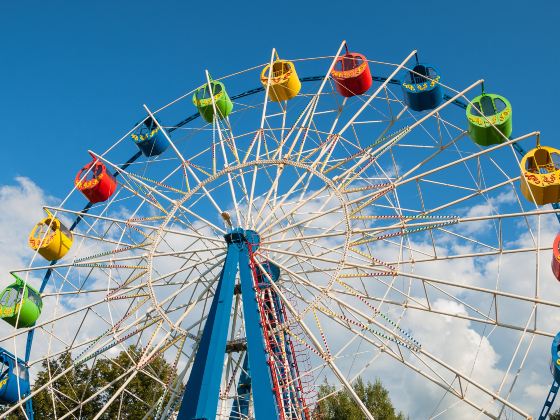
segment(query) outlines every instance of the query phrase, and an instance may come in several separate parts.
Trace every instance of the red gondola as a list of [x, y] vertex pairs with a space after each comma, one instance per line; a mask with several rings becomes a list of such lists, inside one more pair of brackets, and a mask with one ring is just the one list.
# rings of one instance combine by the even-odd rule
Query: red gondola
[[337, 91], [344, 97], [350, 97], [363, 94], [372, 86], [372, 79], [368, 61], [364, 55], [354, 52], [349, 52], [346, 45], [346, 54], [342, 56], [338, 57], [331, 73], [332, 78], [334, 79]]
[[82, 192], [91, 203], [96, 203], [105, 201], [115, 192], [117, 184], [116, 180], [111, 174], [107, 172], [106, 166], [92, 155], [93, 160], [81, 169], [77, 174], [75, 180], [76, 188]]
[[558, 233], [554, 241], [553, 248], [552, 266], [552, 270], [556, 278], [560, 281], [560, 248], [559, 250], [560, 244], [560, 233]]

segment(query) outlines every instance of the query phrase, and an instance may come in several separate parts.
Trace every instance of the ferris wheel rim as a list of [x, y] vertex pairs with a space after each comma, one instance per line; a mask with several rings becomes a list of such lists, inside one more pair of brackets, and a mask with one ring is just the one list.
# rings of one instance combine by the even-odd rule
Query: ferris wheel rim
[[[78, 219], [75, 219], [79, 221], [82, 216], [79, 216]], [[454, 104], [459, 105], [457, 103]], [[515, 144], [517, 143], [513, 143], [511, 144]], [[257, 93], [256, 91], [255, 93]], [[137, 152], [137, 154], [138, 154], [138, 153]], [[30, 330], [30, 332], [31, 332], [31, 331]]]

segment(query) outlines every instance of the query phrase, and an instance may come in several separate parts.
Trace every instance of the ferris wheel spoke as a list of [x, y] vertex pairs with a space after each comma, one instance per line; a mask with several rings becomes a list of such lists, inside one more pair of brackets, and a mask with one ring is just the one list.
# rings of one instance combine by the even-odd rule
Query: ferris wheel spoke
[[[154, 285], [163, 280], [169, 277], [173, 277], [168, 281], [172, 281], [174, 277], [178, 275], [196, 267], [202, 264], [207, 266], [210, 261], [217, 261], [221, 263], [226, 259], [222, 258], [227, 254], [224, 252], [221, 253], [216, 255], [209, 256], [206, 260], [198, 260], [191, 263], [185, 262], [185, 264], [179, 268], [165, 274], [160, 274], [156, 277], [152, 278], [151, 281]], [[213, 264], [212, 267], [216, 267]]]
[[[222, 151], [222, 155], [224, 162], [224, 167], [228, 167], [229, 163], [224, 145], [225, 141], [220, 125], [220, 123], [217, 118], [213, 118], [213, 130], [218, 132], [220, 147]], [[238, 202], [230, 171], [227, 175], [232, 201], [234, 205], [238, 223], [240, 225], [247, 221], [241, 218], [241, 214], [238, 206]], [[218, 111], [216, 107], [216, 104], [213, 93], [210, 96], [213, 109], [214, 115], [218, 115]], [[205, 73], [208, 86], [208, 91], [212, 92], [209, 73], [206, 69]], [[214, 201], [214, 204], [220, 214], [223, 213]], [[234, 158], [239, 159], [238, 154], [234, 151]], [[233, 140], [233, 133], [230, 134]], [[244, 183], [243, 175], [241, 175], [243, 182]], [[203, 186], [203, 189], [206, 193], [206, 190]], [[209, 192], [206, 194], [210, 197]], [[214, 168], [216, 166], [214, 162]]]
[[[41, 262], [38, 251], [26, 267], [11, 271], [33, 285], [44, 274], [40, 292], [43, 312], [32, 327], [4, 330], [2, 347], [19, 357], [25, 347], [25, 361], [31, 377], [46, 376], [0, 415], [25, 414], [30, 404], [46, 401], [56, 419], [78, 418], [89, 407], [100, 407], [94, 417], [127, 416], [130, 403], [147, 418], [175, 417], [193, 368], [211, 313], [232, 235], [258, 238], [258, 247], [250, 246], [250, 262], [257, 300], [265, 347], [269, 344], [270, 375], [282, 377], [275, 403], [283, 417], [307, 420], [330, 395], [317, 396], [317, 389], [326, 379], [336, 381], [332, 394], [346, 390], [367, 418], [371, 418], [351, 386], [378, 364], [392, 362], [395, 376], [414, 373], [427, 395], [418, 415], [435, 418], [471, 412], [481, 417], [524, 416], [520, 387], [528, 381], [542, 386], [529, 360], [541, 353], [539, 342], [555, 335], [549, 317], [560, 309], [543, 265], [552, 250], [548, 219], [560, 214], [560, 209], [526, 203], [517, 185], [523, 142], [539, 136], [536, 131], [517, 137], [496, 133], [501, 143], [481, 145], [463, 119], [479, 98], [467, 100], [482, 79], [458, 90], [443, 84], [434, 68], [423, 78], [442, 89], [438, 104], [418, 112], [402, 85], [422, 75], [418, 63], [410, 66], [415, 50], [398, 65], [344, 50], [344, 40], [334, 56], [288, 61], [272, 53], [269, 62], [218, 78], [225, 95], [213, 96], [210, 76], [206, 70], [206, 111], [195, 102], [198, 112], [176, 124], [160, 125], [176, 112], [168, 108], [186, 95], [153, 112], [144, 105], [147, 116], [114, 146], [92, 158], [118, 177], [117, 190], [105, 201], [90, 203], [80, 212], [69, 207], [91, 197], [77, 186], [57, 207], [46, 207], [56, 218], [73, 219], [71, 252], [49, 265]], [[216, 413], [206, 417], [247, 417], [242, 405], [256, 416], [255, 394], [243, 392], [243, 377], [251, 376], [256, 387], [256, 371], [245, 369], [250, 329], [239, 288], [241, 280], [235, 277], [234, 301], [223, 317], [229, 317], [219, 382]], [[450, 322], [449, 340], [462, 332], [454, 323], [474, 332], [464, 360], [430, 338], [443, 318]], [[96, 368], [107, 363], [116, 371], [111, 380], [81, 389], [66, 386], [76, 372], [87, 372], [93, 381]], [[318, 76], [300, 78], [295, 100], [271, 100], [297, 72], [316, 68]], [[224, 81], [259, 74], [259, 87], [236, 95], [226, 92]], [[487, 344], [501, 358], [493, 378], [479, 373]], [[347, 70], [353, 77], [368, 67], [362, 94], [344, 95]], [[124, 164], [124, 139], [131, 134], [140, 150]], [[505, 281], [515, 260], [527, 264], [519, 281]], [[145, 152], [140, 141], [162, 142], [168, 154]], [[433, 331], [413, 327], [423, 320], [434, 322]], [[221, 116], [225, 97], [236, 110]], [[136, 388], [138, 380], [151, 383], [147, 394]], [[80, 181], [96, 180], [91, 165]], [[131, 360], [122, 366], [116, 353]], [[268, 63], [268, 79], [261, 74]], [[371, 82], [370, 66], [376, 66]]]
[[[391, 144], [392, 145], [401, 140], [414, 129], [443, 109], [453, 103], [482, 82], [483, 81], [479, 80], [455, 95], [455, 96], [428, 113], [420, 119], [415, 121], [412, 125], [406, 127], [406, 129], [394, 137]], [[342, 180], [345, 184], [355, 178], [354, 171], [358, 166], [364, 164], [367, 158], [367, 155], [363, 155], [356, 163], [353, 167], [347, 170], [337, 178]], [[374, 162], [372, 161], [364, 165], [360, 171], [361, 173]], [[387, 146], [381, 148], [381, 153], [389, 149]], [[441, 150], [435, 152], [434, 155], [440, 154]], [[451, 144], [455, 143], [453, 140]]]
[[[394, 350], [389, 346], [363, 334], [361, 330], [348, 324], [337, 318], [333, 318], [334, 322], [343, 327], [356, 336], [359, 336], [362, 340], [378, 349], [382, 354], [386, 354], [403, 365], [435, 384], [439, 386], [447, 392], [449, 392], [460, 401], [462, 401], [488, 416], [496, 418], [492, 413], [488, 412], [481, 406], [467, 396], [463, 391], [460, 383], [454, 388], [452, 384], [461, 376], [455, 373], [453, 381], [444, 379], [440, 374], [434, 374], [433, 369], [424, 369], [406, 360], [402, 352]], [[488, 391], [488, 396], [493, 396], [492, 391]], [[525, 414], [522, 410], [519, 412]]]
[[[255, 156], [255, 160], [260, 160], [261, 146], [263, 142], [264, 130], [264, 126], [266, 119], [267, 105], [268, 107], [269, 92], [271, 84], [271, 80], [273, 73], [273, 62], [276, 51], [273, 47], [269, 64], [269, 68], [267, 81], [265, 89], [265, 95], [260, 123], [260, 127], [256, 136], [256, 142], [257, 144]], [[251, 219], [255, 189], [257, 176], [258, 167], [256, 164], [253, 168], [251, 180], [251, 186], [248, 201], [249, 224], [254, 227], [255, 221]]]
[[[438, 369], [443, 366], [447, 369], [452, 371], [456, 378], [460, 381], [462, 379], [469, 384], [470, 384], [485, 392], [494, 398], [497, 395], [488, 390], [481, 388], [481, 386], [469, 378], [452, 369], [439, 359], [432, 355], [429, 355], [429, 359], [436, 362]], [[401, 353], [397, 354], [390, 350], [390, 348], [383, 344], [381, 345], [363, 335], [363, 328], [361, 328], [360, 335], [367, 341], [391, 355], [401, 362], [405, 362], [404, 357]], [[429, 368], [429, 369], [441, 382], [435, 381], [447, 390], [452, 389], [451, 383], [445, 380], [441, 375], [437, 374], [435, 369], [428, 364], [425, 360], [421, 360], [422, 364]], [[361, 315], [361, 317], [369, 321], [373, 320], [355, 308], [342, 301], [336, 297], [329, 294], [330, 298], [337, 301], [348, 309]], [[344, 317], [331, 317], [331, 318], [347, 328], [352, 329], [347, 320], [344, 322]], [[427, 354], [421, 347], [415, 352], [410, 353], [420, 359], [420, 354]], [[461, 392], [454, 391], [455, 395], [462, 399], [466, 398], [462, 390]], [[418, 367], [414, 367], [416, 371], [421, 373]], [[509, 405], [510, 409], [519, 410], [514, 407]], [[321, 308], [331, 313], [332, 311]], [[517, 412], [523, 414], [522, 410]], [[354, 333], [359, 333], [355, 329]], [[505, 400], [500, 401], [505, 404]]]
[[[298, 220], [275, 231], [270, 232], [265, 236], [269, 237], [273, 237], [296, 227], [318, 219], [325, 216], [329, 215], [333, 213], [341, 213], [341, 210], [343, 210], [343, 205], [341, 204], [330, 209], [323, 211], [301, 220]], [[285, 215], [276, 222], [276, 223], [261, 231], [262, 233], [269, 231], [272, 227], [278, 225], [279, 221], [283, 220], [287, 217]], [[292, 209], [291, 211], [292, 214], [296, 212]]]
[[474, 293], [478, 291], [482, 296], [487, 295], [494, 299], [498, 297], [508, 298], [514, 300], [531, 304], [539, 304], [545, 306], [560, 307], [560, 304], [552, 301], [540, 299], [533, 296], [526, 296], [519, 294], [506, 292], [499, 290], [485, 288], [467, 284], [455, 283], [446, 280], [438, 279], [429, 276], [408, 272], [409, 273], [398, 271], [397, 273], [402, 277], [420, 281], [432, 285], [448, 286], [463, 289]]
[[103, 386], [98, 390], [94, 393], [85, 399], [80, 401], [74, 408], [68, 408], [68, 411], [58, 419], [63, 420], [72, 417], [76, 417], [72, 414], [82, 408], [82, 406], [92, 401], [103, 393], [106, 392], [116, 384], [131, 374], [134, 369], [134, 366], [125, 371], [116, 378], [107, 384]]
[[138, 373], [138, 370], [132, 370], [127, 377], [122, 385], [116, 390], [105, 404], [97, 413], [93, 419], [94, 420], [98, 420], [109, 407], [120, 395], [125, 389], [129, 382], [130, 382], [135, 378]]
[[314, 119], [323, 90], [342, 51], [347, 42], [343, 40], [336, 54], [331, 62], [326, 74], [323, 79], [316, 93], [311, 97], [310, 103], [312, 104], [309, 110], [304, 123], [298, 131], [293, 143], [286, 156], [290, 156], [299, 139], [299, 137], [303, 132], [303, 136], [296, 159], [297, 162], [301, 161], [302, 153], [304, 149], [309, 130], [314, 121]]
[[396, 180], [395, 185], [397, 187], [419, 179], [425, 178], [429, 175], [448, 169], [448, 168], [485, 155], [489, 154], [505, 147], [510, 146], [528, 138], [535, 137], [539, 132], [532, 132], [490, 147], [460, 158], [453, 161], [428, 170], [417, 175], [409, 176], [419, 168], [415, 167], [402, 175]]
[[[343, 178], [353, 173], [354, 170], [364, 163], [366, 156], [370, 159], [375, 159], [378, 152], [372, 148], [381, 144], [380, 149], [384, 151], [383, 144], [385, 142], [389, 142], [389, 144], [396, 144], [400, 137], [405, 135], [408, 126], [403, 129], [401, 129], [392, 134], [387, 134], [392, 127], [400, 120], [405, 111], [406, 107], [393, 119], [392, 119], [372, 143], [364, 147], [357, 147], [358, 151], [353, 153], [348, 153], [348, 157], [344, 158], [336, 163], [330, 161], [330, 157], [334, 150], [334, 144], [328, 156], [324, 159], [320, 169], [322, 173], [326, 174], [346, 164], [359, 157], [358, 161], [351, 167], [343, 172], [341, 176]], [[368, 165], [364, 166], [364, 170], [370, 166]], [[342, 187], [342, 189], [346, 189], [348, 187]], [[350, 182], [346, 182], [348, 185]]]
[[[183, 285], [179, 288], [160, 301], [158, 301], [159, 306], [161, 306], [168, 302], [172, 301], [181, 293], [193, 285], [197, 285], [199, 281], [200, 282], [204, 282], [205, 276], [212, 272], [215, 268], [222, 264], [225, 259], [219, 261], [209, 268], [202, 272], [200, 276], [196, 277], [191, 280], [185, 281]], [[207, 283], [205, 291], [207, 291], [218, 279], [218, 277], [214, 277]], [[203, 297], [201, 295], [199, 298]], [[194, 307], [194, 305], [191, 306]]]
[[[262, 232], [262, 229], [271, 217], [275, 214], [279, 207], [281, 207], [289, 196], [293, 193], [302, 181], [308, 174], [304, 173], [298, 179], [291, 187], [287, 193], [282, 197], [281, 201], [277, 204], [269, 211], [268, 215], [263, 218], [260, 223], [257, 227], [256, 231]], [[258, 214], [258, 217], [265, 208], [266, 202], [263, 202], [261, 209]], [[266, 201], [271, 197], [267, 193]], [[270, 193], [272, 193], [272, 189], [269, 189]], [[275, 179], [275, 184], [277, 181]]]
[[353, 399], [367, 419], [374, 420], [372, 416], [351, 385], [331, 358], [326, 356], [323, 351], [320, 343], [312, 332], [307, 326], [298, 313], [284, 295], [259, 262], [257, 260], [257, 264], [270, 283], [271, 287], [283, 302], [286, 307], [292, 316], [294, 316], [297, 322], [310, 340], [315, 348], [319, 351], [333, 373], [344, 385], [347, 391]]
[[[348, 303], [335, 296], [332, 292], [333, 290], [331, 286], [325, 287], [320, 287], [313, 282], [288, 269], [287, 267], [279, 265], [292, 279], [316, 290], [321, 295], [323, 295], [329, 299], [334, 301], [339, 305], [352, 312], [353, 316], [357, 315], [363, 320], [357, 322], [367, 321], [368, 324], [374, 324], [394, 340], [401, 341], [407, 348], [410, 344], [414, 348], [418, 346], [417, 342], [409, 337], [405, 334], [405, 338], [395, 331], [400, 330], [393, 321], [389, 320], [386, 316], [381, 314], [378, 309], [368, 305], [370, 309], [374, 312], [374, 316], [370, 317], [360, 312]], [[335, 317], [340, 317], [347, 322], [353, 322], [342, 316], [323, 306], [315, 299], [313, 302], [305, 301], [309, 308], [317, 308], [328, 316]], [[361, 298], [359, 294], [355, 293], [355, 289], [346, 284], [339, 279], [335, 279], [336, 283], [344, 287], [348, 290], [352, 291], [352, 296], [366, 304], [366, 299]], [[388, 327], [374, 318], [380, 314], [392, 327]], [[307, 309], [299, 313], [303, 315], [307, 312]], [[366, 325], [362, 324], [362, 328], [369, 329]]]
[[[202, 222], [215, 231], [223, 232], [223, 230], [210, 222], [206, 219], [199, 215], [198, 215], [191, 210], [184, 207], [182, 207], [177, 210], [181, 210], [186, 213], [187, 213]], [[156, 205], [156, 209], [161, 211], [163, 214], [168, 216], [168, 212], [160, 206]], [[175, 201], [168, 197], [158, 192], [160, 194], [165, 198], [173, 205]], [[151, 205], [155, 205], [150, 199], [142, 198], [145, 202]], [[149, 189], [155, 192], [159, 190], [147, 186], [147, 184], [141, 183]], [[127, 188], [134, 192], [136, 191], [132, 188], [127, 186], [123, 186], [123, 188]], [[129, 222], [127, 226], [132, 226]], [[152, 229], [158, 229], [156, 228], [152, 227]]]
[[[159, 196], [174, 206], [175, 200], [172, 199], [158, 190], [148, 185], [139, 178], [102, 157], [94, 154], [98, 159], [103, 161], [111, 166], [118, 172], [125, 175], [130, 179], [134, 181], [154, 194]], [[188, 208], [181, 206], [181, 209], [209, 226], [216, 231], [223, 233], [225, 233], [224, 230], [213, 224]], [[220, 214], [223, 213], [221, 209], [208, 191], [205, 186], [201, 187], [205, 195]], [[200, 180], [192, 170], [189, 164], [185, 166], [191, 173], [198, 183], [201, 184]]]
[[[414, 273], [396, 270], [394, 274], [401, 276], [404, 278], [408, 278], [432, 285], [438, 285], [466, 290], [473, 292], [477, 292], [483, 295], [489, 295], [491, 298], [500, 297], [532, 303], [537, 303], [543, 305], [555, 307], [560, 307], [560, 305], [554, 302], [527, 296], [502, 291], [493, 289], [489, 289], [471, 285], [452, 282]], [[285, 251], [274, 249], [265, 249], [263, 246], [263, 251], [267, 251], [271, 253], [284, 253], [290, 255], [298, 256], [324, 262], [337, 263], [338, 261], [330, 258], [310, 256], [293, 252]], [[346, 266], [360, 269], [371, 270], [371, 266], [349, 262], [346, 262]], [[387, 272], [387, 274], [393, 274], [382, 267], [377, 269], [381, 272]], [[281, 266], [282, 269], [288, 270], [287, 266]], [[279, 264], [278, 260], [273, 262]]]

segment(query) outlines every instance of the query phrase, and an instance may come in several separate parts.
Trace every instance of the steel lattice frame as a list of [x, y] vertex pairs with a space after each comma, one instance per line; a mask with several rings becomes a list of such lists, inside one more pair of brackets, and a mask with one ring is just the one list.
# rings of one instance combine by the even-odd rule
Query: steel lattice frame
[[[235, 96], [235, 110], [227, 120], [191, 127], [193, 116], [172, 127], [162, 123], [190, 99], [191, 91], [154, 112], [145, 107], [147, 114], [159, 123], [171, 146], [165, 155], [148, 159], [138, 153], [128, 160], [120, 153], [131, 150], [128, 133], [102, 154], [93, 154], [118, 174], [120, 187], [108, 203], [80, 208], [78, 193], [73, 190], [60, 206], [48, 206], [58, 217], [74, 221], [75, 246], [65, 259], [47, 266], [34, 257], [27, 268], [14, 270], [34, 285], [46, 271], [41, 289], [44, 302], [43, 314], [34, 328], [6, 331], [0, 345], [11, 348], [16, 355], [25, 353], [33, 376], [43, 363], [69, 351], [74, 363], [65, 370], [50, 372], [50, 385], [35, 389], [31, 396], [46, 391], [52, 400], [74, 401], [57, 419], [79, 417], [81, 408], [100, 394], [62, 396], [52, 383], [83, 363], [90, 365], [133, 343], [144, 350], [129, 370], [119, 370], [118, 388], [95, 418], [122, 402], [135, 375], [145, 375], [161, 383], [161, 396], [156, 405], [146, 403], [146, 417], [164, 418], [176, 411], [226, 253], [220, 214], [229, 210], [236, 226], [258, 230], [262, 243], [255, 256], [258, 267], [267, 259], [280, 267], [282, 276], [272, 287], [285, 306], [289, 321], [277, 328], [286, 332], [299, 350], [301, 378], [308, 386], [310, 405], [318, 402], [313, 390], [327, 378], [348, 390], [361, 406], [367, 419], [371, 417], [350, 384], [371, 365], [391, 362], [441, 388], [444, 403], [434, 409], [439, 415], [457, 405], [489, 417], [530, 416], [516, 401], [515, 386], [530, 353], [535, 336], [552, 337], [556, 333], [540, 325], [536, 314], [559, 310], [559, 302], [541, 297], [540, 252], [551, 250], [540, 239], [548, 231], [541, 221], [557, 213], [556, 209], [529, 207], [517, 191], [519, 142], [539, 136], [532, 132], [483, 149], [470, 142], [463, 128], [463, 101], [483, 80], [457, 91], [447, 86], [444, 104], [420, 115], [407, 110], [395, 88], [399, 72], [409, 69], [414, 50], [399, 65], [371, 60], [377, 82], [369, 93], [349, 100], [338, 97], [328, 76], [307, 78], [305, 88], [294, 100], [278, 105], [268, 101], [268, 86]], [[414, 336], [415, 319], [427, 320], [433, 317], [463, 321], [482, 332], [479, 346], [492, 334], [508, 337], [512, 350], [498, 385], [485, 383], [474, 375], [476, 357], [469, 373], [447, 361], [428, 342]], [[219, 410], [221, 418], [229, 417], [243, 363], [244, 322], [238, 293], [234, 298]], [[530, 285], [519, 290], [500, 281], [500, 273], [514, 257], [535, 265]], [[452, 267], [463, 261], [497, 268], [492, 279], [464, 279], [437, 271], [439, 266]], [[178, 370], [178, 375], [163, 383], [149, 365], [159, 354]], [[335, 56], [295, 60], [296, 66], [321, 66], [328, 75], [344, 45]], [[262, 65], [221, 78], [224, 82], [258, 74]], [[514, 242], [508, 232], [523, 226], [525, 243]], [[3, 414], [20, 409], [26, 399]], [[510, 311], [522, 314], [511, 321]], [[440, 306], [439, 299], [456, 305]]]

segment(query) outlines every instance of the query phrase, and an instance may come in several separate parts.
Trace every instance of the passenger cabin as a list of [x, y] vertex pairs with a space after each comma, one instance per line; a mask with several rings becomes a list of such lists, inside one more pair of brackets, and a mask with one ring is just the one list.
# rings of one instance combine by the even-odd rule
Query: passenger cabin
[[23, 360], [16, 358], [13, 354], [2, 348], [0, 348], [0, 403], [8, 404], [12, 404], [16, 403], [30, 393], [30, 385], [28, 368]]
[[[273, 282], [277, 282], [280, 276], [280, 268], [276, 265], [267, 260], [261, 263], [261, 264], [265, 271], [272, 280]], [[255, 268], [257, 279], [257, 283], [260, 289], [266, 288], [270, 287], [270, 281], [268, 277], [264, 274], [262, 270], [257, 264]]]
[[135, 133], [131, 134], [132, 139], [143, 154], [147, 157], [156, 156], [161, 154], [168, 148], [169, 143], [165, 136], [161, 131], [160, 127], [152, 117], [148, 117], [138, 128]]
[[108, 172], [106, 166], [92, 155], [93, 160], [82, 168], [77, 174], [75, 178], [75, 187], [92, 203], [105, 202], [115, 192], [117, 184], [116, 179]]
[[23, 280], [14, 274], [11, 274], [15, 277], [16, 281], [5, 288], [0, 295], [0, 317], [15, 328], [25, 328], [33, 326], [40, 315], [42, 308], [42, 300], [39, 292], [30, 286], [25, 284]]
[[554, 240], [553, 247], [552, 263], [551, 264], [553, 273], [558, 281], [560, 281], [560, 233], [558, 233]]
[[406, 105], [411, 109], [418, 112], [434, 109], [440, 105], [443, 101], [443, 90], [439, 82], [440, 76], [435, 68], [429, 65], [418, 63], [412, 70], [407, 72], [403, 80], [401, 85]]
[[49, 261], [59, 260], [65, 256], [71, 247], [73, 242], [73, 236], [69, 229], [62, 224], [59, 219], [53, 217], [49, 211], [46, 211], [48, 216], [36, 224], [29, 235], [29, 245], [33, 250], [37, 251], [41, 256]]
[[201, 86], [196, 90], [193, 96], [193, 103], [197, 108], [200, 114], [205, 121], [212, 124], [216, 113], [219, 120], [227, 117], [233, 111], [233, 104], [228, 95], [225, 86], [221, 81], [210, 80], [210, 89], [208, 83]]
[[294, 98], [301, 91], [301, 82], [298, 76], [293, 62], [279, 59], [277, 58], [272, 64], [272, 72], [270, 72], [271, 67], [270, 63], [262, 70], [260, 79], [265, 90], [269, 84], [268, 96], [270, 100], [276, 102], [285, 101]]
[[350, 97], [363, 94], [372, 86], [372, 79], [369, 64], [365, 56], [356, 52], [348, 52], [348, 49], [345, 55], [338, 57], [331, 72], [331, 76], [335, 82], [335, 87], [340, 94], [345, 97]]
[[523, 158], [520, 163], [521, 177], [521, 190], [526, 199], [539, 205], [555, 203], [560, 201], [560, 150], [551, 147], [541, 146], [538, 144], [536, 148], [529, 151]]
[[501, 143], [511, 136], [512, 130], [512, 108], [510, 103], [505, 97], [495, 94], [487, 94], [483, 94], [473, 99], [471, 103], [467, 106], [466, 113], [468, 124], [468, 131], [469, 135], [474, 142], [482, 146], [488, 146]]
[[551, 348], [551, 364], [550, 369], [555, 381], [560, 384], [560, 331], [553, 340]]

